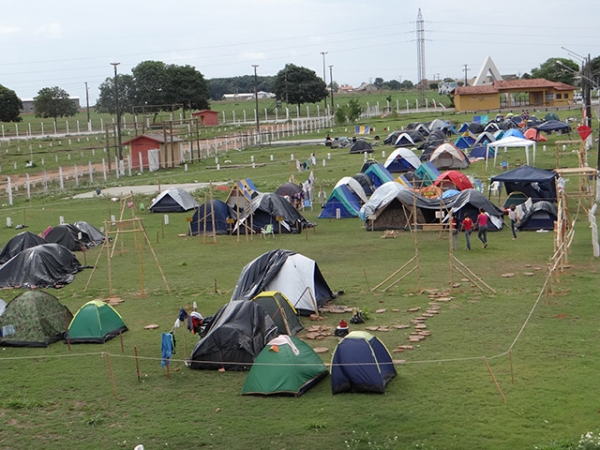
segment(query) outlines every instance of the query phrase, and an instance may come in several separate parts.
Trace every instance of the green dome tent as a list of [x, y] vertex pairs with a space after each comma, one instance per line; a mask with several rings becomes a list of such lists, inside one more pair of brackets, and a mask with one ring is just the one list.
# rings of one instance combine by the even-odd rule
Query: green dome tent
[[278, 328], [278, 334], [296, 335], [303, 327], [297, 315], [297, 311], [292, 305], [287, 297], [282, 293], [278, 291], [266, 291], [259, 294], [251, 300], [258, 304], [270, 315]]
[[82, 343], [104, 343], [123, 332], [127, 331], [127, 328], [118, 312], [111, 306], [99, 300], [94, 300], [87, 303], [80, 308], [71, 321], [68, 330], [68, 339], [71, 344]]
[[269, 395], [274, 394], [300, 396], [315, 385], [328, 374], [328, 370], [320, 358], [309, 345], [294, 336], [281, 335], [268, 343], [258, 355], [247, 377], [242, 391], [242, 395], [253, 394]]
[[0, 345], [15, 347], [46, 347], [50, 344], [62, 339], [67, 329], [67, 325], [74, 317], [67, 307], [61, 304], [57, 298], [41, 290], [29, 290], [16, 297], [7, 304], [4, 314], [0, 318]]

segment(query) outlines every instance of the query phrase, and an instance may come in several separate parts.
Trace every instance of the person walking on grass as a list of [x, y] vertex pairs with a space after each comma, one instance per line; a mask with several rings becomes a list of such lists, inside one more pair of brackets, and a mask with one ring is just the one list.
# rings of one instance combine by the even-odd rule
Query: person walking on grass
[[473, 222], [471, 218], [470, 218], [468, 214], [465, 214], [465, 215], [462, 222], [462, 228], [465, 234], [466, 244], [466, 250], [469, 251], [471, 250], [470, 240], [470, 236], [472, 231], [473, 226]]
[[509, 215], [511, 231], [513, 236], [513, 240], [517, 240], [516, 229], [516, 225], [518, 221], [518, 217], [516, 209], [516, 207], [514, 204], [510, 206], [508, 214]]
[[479, 213], [477, 217], [478, 233], [478, 238], [483, 244], [483, 248], [486, 248], [488, 244], [487, 239], [487, 234], [489, 217], [485, 211], [484, 208], [480, 208]]

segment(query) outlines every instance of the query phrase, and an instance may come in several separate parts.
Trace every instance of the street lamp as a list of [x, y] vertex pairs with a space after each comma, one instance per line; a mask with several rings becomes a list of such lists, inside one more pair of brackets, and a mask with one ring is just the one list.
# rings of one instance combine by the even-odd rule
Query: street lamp
[[334, 112], [334, 99], [333, 80], [332, 71], [333, 65], [329, 65], [330, 73], [330, 85], [331, 105], [331, 113], [333, 116]]
[[257, 79], [257, 67], [259, 67], [259, 65], [251, 65], [254, 69], [254, 87], [256, 110], [256, 126], [257, 132], [260, 138], [260, 134], [259, 113], [258, 100]]
[[116, 127], [117, 135], [118, 157], [119, 161], [123, 160], [122, 148], [121, 127], [121, 120], [119, 104], [118, 83], [117, 66], [121, 64], [119, 62], [109, 63], [114, 66], [114, 74], [115, 96], [115, 103], [117, 122]]

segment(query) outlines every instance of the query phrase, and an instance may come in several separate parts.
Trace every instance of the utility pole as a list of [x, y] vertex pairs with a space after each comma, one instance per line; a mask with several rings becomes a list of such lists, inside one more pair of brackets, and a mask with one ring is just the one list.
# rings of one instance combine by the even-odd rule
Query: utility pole
[[330, 85], [331, 105], [331, 113], [333, 116], [334, 112], [334, 97], [333, 80], [332, 71], [333, 65], [329, 65], [330, 73]]
[[466, 63], [464, 66], [464, 85], [467, 86], [468, 86], [468, 66]]
[[[323, 60], [323, 80], [326, 85], [327, 85], [326, 76], [326, 68], [325, 55], [329, 52], [320, 52], [322, 56]], [[325, 107], [324, 114], [325, 114], [327, 107], [327, 98], [325, 98], [324, 101], [324, 109]]]
[[118, 82], [117, 66], [121, 64], [119, 62], [109, 63], [114, 66], [114, 74], [115, 96], [115, 103], [117, 122], [116, 126], [117, 132], [117, 138], [118, 156], [119, 162], [123, 160], [122, 148], [121, 125], [121, 118], [119, 105]]
[[90, 115], [89, 96], [89, 91], [88, 84], [89, 83], [85, 82], [86, 94], [86, 105], [87, 117], [88, 127], [88, 131], [90, 131]]
[[257, 67], [259, 67], [259, 65], [251, 65], [254, 69], [254, 84], [256, 112], [256, 129], [258, 136], [259, 140], [260, 138], [260, 129], [259, 116], [258, 95], [258, 90], [257, 85], [258, 87], [257, 76]]

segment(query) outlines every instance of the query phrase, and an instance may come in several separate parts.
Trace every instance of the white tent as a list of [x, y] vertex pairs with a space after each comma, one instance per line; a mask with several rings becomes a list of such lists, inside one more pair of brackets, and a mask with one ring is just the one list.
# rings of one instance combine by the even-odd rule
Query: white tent
[[338, 181], [334, 187], [334, 189], [341, 185], [345, 185], [352, 191], [365, 203], [369, 200], [368, 199], [363, 187], [357, 180], [352, 177], [343, 177]]
[[430, 162], [438, 168], [443, 170], [458, 169], [463, 169], [469, 167], [469, 161], [463, 151], [450, 143], [443, 143], [435, 149], [430, 158]]
[[199, 203], [185, 190], [178, 188], [171, 188], [161, 193], [153, 202], [148, 209], [153, 212], [182, 212], [197, 208], [199, 207]]
[[[526, 154], [526, 164], [530, 166], [529, 153], [529, 148], [533, 146], [533, 164], [535, 164], [536, 148], [536, 142], [531, 140], [511, 136], [487, 144], [488, 151], [490, 147], [494, 149], [494, 167], [496, 164], [497, 156], [500, 148], [505, 148], [505, 152], [507, 148], [521, 147], [525, 148]], [[490, 152], [486, 152], [486, 166], [487, 168], [488, 160], [487, 156]]]

